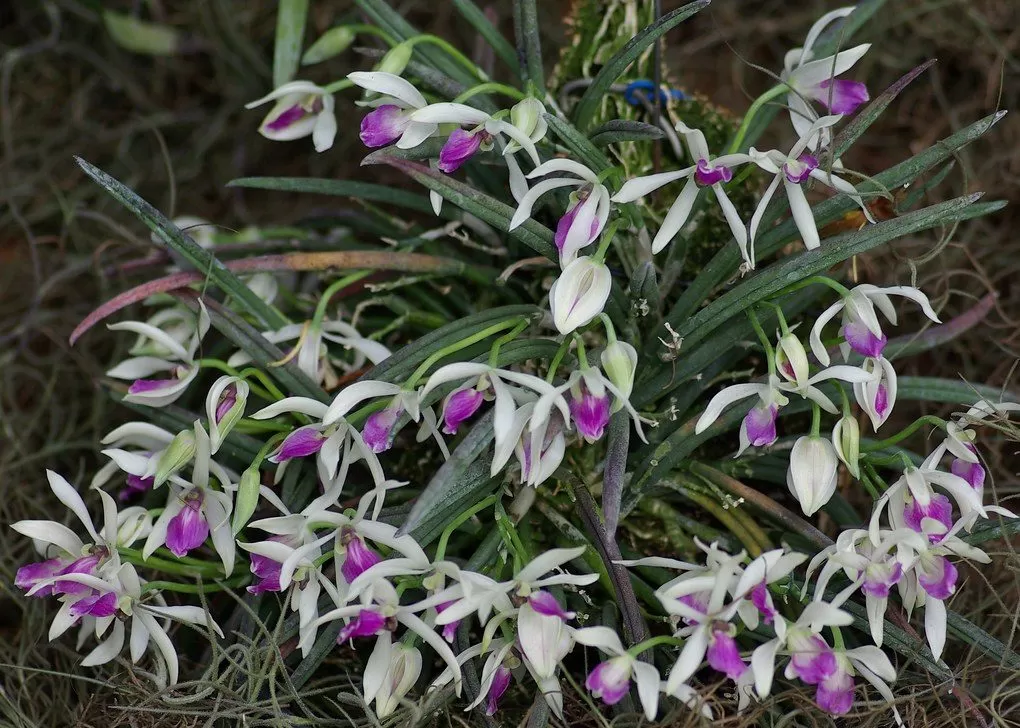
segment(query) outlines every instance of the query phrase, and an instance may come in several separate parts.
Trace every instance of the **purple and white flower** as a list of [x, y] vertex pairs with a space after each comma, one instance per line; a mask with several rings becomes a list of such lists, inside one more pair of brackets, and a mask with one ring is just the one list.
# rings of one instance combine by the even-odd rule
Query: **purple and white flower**
[[625, 650], [616, 632], [606, 627], [589, 627], [575, 630], [573, 634], [574, 641], [582, 645], [599, 648], [613, 657], [596, 665], [587, 676], [585, 686], [595, 698], [600, 698], [606, 705], [615, 705], [629, 692], [632, 679], [636, 683], [641, 704], [647, 720], [654, 721], [658, 709], [660, 677], [657, 669], [651, 663], [639, 661]]
[[869, 415], [873, 428], [877, 431], [890, 415], [896, 402], [897, 392], [897, 375], [891, 363], [883, 357], [866, 359], [862, 367], [863, 371], [871, 375], [868, 380], [854, 382], [853, 386], [856, 402]]
[[346, 78], [373, 95], [370, 99], [358, 104], [375, 108], [361, 122], [360, 138], [368, 147], [380, 147], [395, 143], [399, 149], [413, 149], [437, 132], [438, 125], [430, 122], [416, 121], [411, 118], [415, 111], [427, 107], [427, 101], [414, 86], [400, 76], [384, 71], [369, 72], [352, 72]]
[[305, 81], [294, 81], [284, 84], [262, 98], [244, 105], [248, 110], [272, 101], [276, 102], [259, 127], [259, 133], [269, 139], [277, 141], [289, 141], [311, 136], [316, 152], [322, 152], [332, 147], [337, 130], [337, 123], [334, 111], [335, 104], [332, 95], [323, 88], [313, 83]]

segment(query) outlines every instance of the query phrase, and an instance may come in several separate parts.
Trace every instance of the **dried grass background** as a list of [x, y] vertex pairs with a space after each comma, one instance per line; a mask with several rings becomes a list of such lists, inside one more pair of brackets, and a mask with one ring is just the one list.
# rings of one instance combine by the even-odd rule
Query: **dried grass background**
[[[195, 214], [235, 229], [251, 223], [287, 223], [347, 205], [341, 200], [226, 189], [227, 180], [248, 174], [354, 177], [362, 149], [347, 123], [355, 117], [349, 100], [339, 101], [341, 131], [333, 151], [315, 157], [309, 143], [273, 144], [255, 134], [260, 116], [241, 107], [268, 90], [275, 3], [265, 0], [6, 0], [0, 8], [0, 525], [0, 726], [47, 728], [68, 725], [93, 726], [292, 725], [279, 708], [229, 694], [175, 707], [154, 700], [147, 684], [116, 663], [105, 670], [83, 670], [69, 641], [46, 642], [49, 606], [20, 596], [12, 586], [14, 570], [29, 557], [28, 544], [5, 526], [16, 519], [64, 516], [45, 489], [42, 468], [50, 467], [83, 484], [97, 466], [96, 441], [127, 414], [113, 406], [96, 382], [125, 342], [95, 330], [72, 350], [65, 343], [71, 327], [99, 302], [127, 284], [111, 267], [149, 250], [146, 232], [79, 172], [71, 155], [80, 155], [112, 173], [169, 214]], [[1014, 0], [891, 0], [862, 36], [876, 44], [859, 69], [874, 93], [931, 56], [939, 62], [905, 92], [846, 159], [847, 165], [867, 171], [881, 170], [997, 108], [1017, 109], [1020, 95], [1020, 4]], [[1018, 387], [1011, 371], [1020, 354], [1020, 213], [1015, 205], [989, 218], [972, 221], [958, 229], [939, 256], [916, 269], [917, 280], [936, 299], [952, 294], [945, 311], [958, 314], [991, 290], [999, 295], [994, 309], [981, 325], [948, 347], [908, 364], [915, 372]], [[752, 64], [777, 70], [784, 50], [798, 43], [812, 20], [835, 3], [776, 0], [717, 0], [710, 9], [669, 36], [666, 55], [674, 79], [738, 111], [769, 82]], [[1011, 114], [958, 159], [958, 170], [938, 195], [985, 189], [991, 198], [1020, 202], [1020, 118]], [[952, 606], [1013, 647], [1020, 590], [1017, 558], [1009, 543], [992, 544], [993, 567], [971, 571]], [[146, 58], [120, 49], [105, 35], [97, 12], [103, 7], [135, 12], [188, 31], [187, 52], [170, 58]], [[1020, 676], [956, 646], [949, 658], [962, 666], [967, 689], [995, 726], [1020, 725]], [[900, 683], [901, 710], [911, 726], [960, 726], [978, 723], [943, 686]], [[861, 277], [876, 283], [911, 281], [911, 258], [921, 258], [938, 241], [922, 237], [859, 263]], [[411, 20], [474, 50], [474, 40], [448, 2], [395, 1]], [[810, 695], [787, 694], [778, 714], [773, 707], [719, 724], [828, 725], [831, 721], [811, 710]], [[1016, 437], [1004, 432], [988, 448], [1000, 497], [1017, 492]], [[352, 13], [347, 1], [315, 0], [310, 38]], [[567, 696], [571, 724], [598, 725], [601, 718], [580, 695]], [[540, 2], [549, 17], [547, 51], [564, 38], [559, 22], [568, 2]], [[841, 722], [845, 725], [884, 725], [889, 713], [874, 705]], [[437, 706], [437, 725], [468, 725], [470, 716]], [[350, 53], [319, 71], [337, 77], [356, 66], [358, 58]], [[329, 695], [351, 688], [347, 679], [335, 675], [329, 682], [309, 684]], [[335, 725], [353, 725], [356, 708], [335, 704]], [[489, 1], [509, 34], [510, 0]], [[273, 654], [238, 651], [254, 671]], [[522, 710], [509, 714], [507, 724], [527, 720], [527, 695]], [[682, 712], [668, 725], [687, 725], [691, 715]]]

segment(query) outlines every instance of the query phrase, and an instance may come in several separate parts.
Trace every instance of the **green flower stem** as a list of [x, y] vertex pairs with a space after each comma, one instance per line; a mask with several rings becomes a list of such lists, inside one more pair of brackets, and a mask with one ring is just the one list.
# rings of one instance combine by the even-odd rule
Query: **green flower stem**
[[789, 87], [783, 83], [772, 88], [765, 92], [754, 101], [749, 108], [727, 151], [728, 154], [736, 153], [741, 149], [747, 133], [755, 117], [762, 108], [770, 101], [789, 92]]
[[635, 658], [641, 653], [660, 645], [682, 646], [685, 642], [685, 640], [671, 636], [660, 635], [641, 642], [627, 649], [627, 654]]
[[151, 556], [147, 559], [143, 559], [141, 551], [126, 547], [118, 547], [118, 553], [124, 561], [140, 566], [153, 568], [166, 573], [180, 576], [193, 577], [197, 575], [206, 578], [222, 578], [223, 574], [222, 566], [208, 562], [199, 562], [193, 559], [189, 559], [189, 563], [180, 563], [155, 556]]
[[352, 24], [347, 26], [348, 30], [356, 34], [362, 34], [373, 35], [382, 39], [385, 43], [391, 47], [398, 45], [399, 41], [387, 32], [373, 25], [365, 24]]
[[353, 272], [335, 281], [329, 285], [322, 295], [313, 315], [311, 326], [316, 329], [320, 328], [324, 319], [328, 305], [331, 299], [336, 293], [366, 277], [373, 272], [369, 270], [362, 270]]
[[422, 34], [410, 39], [406, 42], [412, 47], [420, 43], [432, 44], [440, 48], [470, 72], [484, 82], [489, 82], [489, 77], [480, 68], [447, 41], [437, 36], [430, 34]]
[[[219, 370], [230, 376], [247, 379], [242, 373], [220, 360], [211, 358], [198, 359], [196, 363], [202, 368]], [[270, 390], [254, 385], [249, 382], [253, 392], [258, 396], [269, 401], [275, 401], [276, 398], [273, 397]], [[280, 399], [283, 398], [281, 393]]]
[[592, 259], [592, 262], [603, 263], [609, 248], [615, 237], [616, 232], [622, 223], [622, 219], [618, 218], [608, 225], [602, 235], [602, 239], [598, 248]]
[[577, 348], [578, 367], [583, 370], [589, 368], [589, 365], [583, 340], [580, 334], [575, 333], [574, 337]]
[[429, 369], [440, 360], [448, 356], [506, 329], [516, 327], [521, 321], [521, 317], [518, 316], [487, 328], [435, 352], [424, 361], [406, 381], [404, 386], [409, 389], [413, 389]]
[[842, 411], [844, 416], [847, 417], [851, 416], [851, 407], [849, 399], [844, 387], [840, 384], [838, 380], [832, 380], [840, 394], [842, 406]]
[[868, 476], [866, 470], [862, 469], [860, 472], [860, 476], [859, 480], [867, 491], [874, 501], [876, 501], [880, 498], [880, 494], [875, 485]]
[[717, 520], [739, 540], [752, 556], [756, 557], [762, 553], [763, 549], [754, 536], [745, 528], [745, 524], [738, 519], [733, 511], [724, 508], [712, 498], [700, 491], [700, 487], [695, 483], [688, 480], [680, 482], [680, 489], [684, 496], [707, 512]]
[[286, 398], [283, 393], [273, 382], [265, 372], [255, 367], [248, 367], [240, 371], [239, 375], [251, 384], [249, 377], [255, 377], [273, 397], [277, 401]]
[[[871, 463], [864, 463], [862, 466], [862, 473], [866, 472], [879, 493], [883, 493], [888, 490], [888, 486]], [[904, 466], [914, 467], [913, 465], [907, 461]]]
[[821, 409], [817, 403], [812, 402], [812, 415], [811, 436], [818, 437], [820, 432]]
[[840, 652], [845, 651], [844, 640], [840, 628], [836, 626], [832, 626], [831, 629], [833, 636], [834, 646], [834, 650]]
[[278, 433], [272, 436], [263, 446], [250, 466], [260, 468], [262, 463], [271, 451], [286, 438], [290, 431]]
[[249, 434], [253, 433], [276, 432], [290, 433], [294, 427], [281, 423], [277, 423], [269, 421], [248, 419], [246, 418], [238, 421], [236, 425], [237, 431]]
[[243, 586], [252, 579], [249, 574], [242, 574], [225, 581], [209, 584], [187, 584], [183, 583], [157, 580], [147, 582], [142, 588], [142, 592], [153, 591], [168, 591], [191, 594], [204, 594], [218, 592]]
[[553, 358], [546, 376], [546, 381], [551, 384], [554, 379], [556, 372], [559, 366], [570, 347], [571, 337], [564, 337], [564, 339]]
[[491, 495], [460, 515], [447, 526], [442, 533], [437, 546], [434, 562], [440, 561], [444, 558], [446, 549], [450, 538], [455, 531], [472, 517], [481, 511], [495, 503], [498, 499], [498, 495]]
[[517, 324], [510, 332], [499, 338], [495, 341], [490, 351], [489, 362], [490, 367], [496, 368], [500, 349], [503, 345], [512, 341], [529, 326], [530, 322], [527, 318]]
[[599, 316], [605, 328], [607, 340], [607, 344], [611, 345], [617, 343], [617, 338], [614, 326], [609, 316], [603, 312], [599, 314]]
[[806, 287], [817, 284], [825, 285], [837, 292], [840, 296], [845, 298], [850, 295], [851, 291], [840, 283], [829, 277], [816, 275], [808, 277], [782, 289], [772, 296], [773, 299], [781, 297]]
[[932, 415], [926, 415], [919, 418], [895, 435], [887, 439], [873, 443], [869, 445], [862, 445], [861, 449], [861, 453], [879, 451], [897, 444], [913, 434], [924, 425], [931, 425], [944, 430], [947, 428], [947, 423], [940, 418]]
[[749, 308], [746, 312], [751, 324], [761, 343], [767, 359], [768, 370], [770, 377], [775, 374], [775, 354], [769, 339], [765, 333], [763, 328], [758, 318], [753, 309]]
[[488, 82], [476, 86], [462, 93], [453, 99], [453, 103], [462, 103], [476, 95], [491, 93], [498, 93], [515, 99], [519, 101], [526, 99], [527, 97], [524, 93], [517, 89], [504, 84], [493, 82]]
[[325, 92], [332, 94], [354, 87], [353, 82], [345, 78], [323, 87]]

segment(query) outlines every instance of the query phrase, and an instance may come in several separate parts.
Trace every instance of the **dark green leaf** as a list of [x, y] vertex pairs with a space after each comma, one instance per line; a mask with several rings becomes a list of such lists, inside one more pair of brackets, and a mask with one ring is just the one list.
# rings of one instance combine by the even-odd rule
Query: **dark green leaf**
[[1010, 649], [1003, 643], [961, 615], [949, 609], [947, 613], [947, 632], [979, 650], [999, 664], [1014, 669], [1020, 668], [1020, 655]]
[[579, 159], [584, 164], [597, 174], [601, 173], [612, 166], [610, 161], [601, 150], [596, 147], [570, 123], [559, 118], [553, 114], [545, 113], [544, 116], [550, 128]]
[[484, 12], [471, 0], [452, 0], [453, 4], [463, 17], [468, 21], [502, 61], [516, 74], [520, 77], [520, 69], [516, 52], [514, 48], [486, 16]]
[[191, 265], [226, 293], [234, 298], [245, 310], [271, 329], [277, 329], [287, 324], [287, 320], [276, 310], [264, 302], [208, 251], [204, 249], [179, 229], [161, 213], [122, 183], [81, 158], [75, 157], [78, 163], [86, 173], [143, 222], [172, 250], [177, 252]]
[[697, 0], [662, 16], [658, 21], [641, 31], [602, 67], [578, 103], [574, 111], [574, 123], [577, 129], [584, 131], [590, 124], [603, 97], [609, 90], [611, 86], [641, 54], [666, 33], [677, 25], [709, 5], [709, 0]]
[[420, 212], [432, 214], [432, 207], [427, 197], [391, 186], [346, 180], [318, 178], [258, 177], [232, 179], [227, 186], [281, 191], [330, 195], [359, 199], [396, 205]]
[[591, 132], [590, 137], [591, 143], [596, 146], [606, 146], [617, 143], [626, 142], [652, 141], [664, 138], [665, 134], [660, 128], [653, 125], [637, 121], [616, 119], [607, 122]]
[[274, 87], [278, 87], [292, 80], [300, 64], [304, 32], [308, 13], [308, 0], [279, 0], [274, 53], [273, 76]]
[[544, 73], [541, 48], [539, 22], [536, 4], [537, 0], [514, 0], [514, 21], [517, 44], [517, 54], [522, 63], [522, 82], [532, 84], [540, 99], [544, 98], [546, 94]]

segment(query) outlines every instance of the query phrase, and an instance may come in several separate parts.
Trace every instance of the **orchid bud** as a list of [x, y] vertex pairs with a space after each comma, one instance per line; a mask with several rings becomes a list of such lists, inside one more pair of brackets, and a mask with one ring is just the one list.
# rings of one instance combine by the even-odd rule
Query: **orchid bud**
[[860, 478], [859, 460], [860, 446], [860, 429], [857, 419], [846, 413], [835, 425], [832, 432], [832, 440], [837, 456], [846, 466], [852, 475], [856, 478]]
[[410, 41], [406, 41], [395, 46], [383, 56], [379, 63], [374, 70], [377, 72], [390, 73], [397, 76], [401, 75], [406, 68], [409, 62], [413, 52], [413, 45]]
[[[624, 398], [629, 400], [633, 387], [637, 363], [637, 353], [634, 347], [629, 344], [618, 341], [614, 341], [606, 346], [601, 355], [602, 366], [609, 380], [619, 391]], [[618, 400], [613, 403], [613, 412], [617, 411], [624, 405]]]
[[574, 642], [570, 628], [561, 617], [542, 614], [527, 603], [520, 608], [518, 619], [518, 638], [521, 651], [531, 664], [533, 674], [540, 680], [554, 676], [561, 660], [571, 651]]
[[543, 116], [545, 108], [541, 101], [533, 97], [529, 97], [514, 105], [510, 111], [510, 121], [512, 125], [536, 142], [545, 136], [546, 126]]
[[556, 328], [562, 334], [568, 334], [589, 322], [603, 310], [610, 294], [612, 283], [612, 277], [607, 266], [586, 256], [581, 256], [574, 260], [562, 273], [550, 290], [550, 306]]
[[438, 169], [447, 174], [455, 172], [468, 161], [480, 148], [484, 144], [490, 140], [490, 135], [483, 130], [475, 132], [469, 132], [462, 129], [455, 129], [450, 135], [439, 153]]
[[897, 375], [890, 362], [883, 358], [865, 360], [864, 370], [873, 376], [866, 382], [855, 382], [853, 385], [856, 401], [868, 415], [871, 421], [873, 428], [877, 431], [888, 418], [894, 407], [897, 394]]
[[331, 29], [324, 34], [309, 47], [302, 57], [301, 65], [305, 66], [319, 63], [335, 56], [347, 50], [354, 41], [357, 33], [349, 26], [339, 26]]
[[242, 474], [238, 486], [232, 517], [232, 531], [235, 536], [246, 526], [258, 503], [261, 479], [258, 467], [254, 465], [245, 470]]
[[610, 418], [610, 398], [603, 385], [599, 386], [600, 392], [589, 386], [583, 377], [578, 383], [571, 388], [571, 396], [568, 404], [571, 417], [578, 431], [590, 445], [602, 437]]
[[291, 459], [305, 457], [319, 452], [327, 438], [316, 425], [307, 425], [296, 429], [286, 436], [278, 449], [268, 459], [275, 463], [281, 463]]
[[794, 333], [787, 333], [781, 337], [776, 348], [776, 365], [779, 372], [788, 380], [799, 384], [807, 381], [809, 377], [809, 364], [806, 352], [799, 338]]
[[211, 453], [215, 453], [229, 433], [243, 416], [248, 394], [250, 389], [248, 383], [239, 377], [223, 376], [218, 379], [209, 390], [206, 402], [206, 407], [209, 424], [209, 432]]
[[196, 441], [192, 430], [185, 430], [178, 433], [159, 457], [154, 478], [154, 487], [161, 485], [171, 476], [183, 468], [194, 458], [196, 451]]
[[622, 700], [629, 692], [634, 660], [631, 656], [624, 654], [610, 659], [600, 663], [590, 672], [585, 682], [585, 686], [595, 698], [600, 698], [606, 705], [614, 705]]
[[811, 516], [830, 500], [835, 491], [838, 460], [836, 451], [831, 442], [816, 435], [799, 437], [792, 449], [787, 479], [788, 488], [797, 499], [805, 515]]
[[378, 692], [375, 696], [377, 718], [383, 719], [389, 716], [399, 707], [400, 701], [410, 690], [418, 680], [422, 669], [422, 657], [420, 651], [416, 648], [402, 643], [398, 643], [392, 646], [389, 656], [390, 660]]

